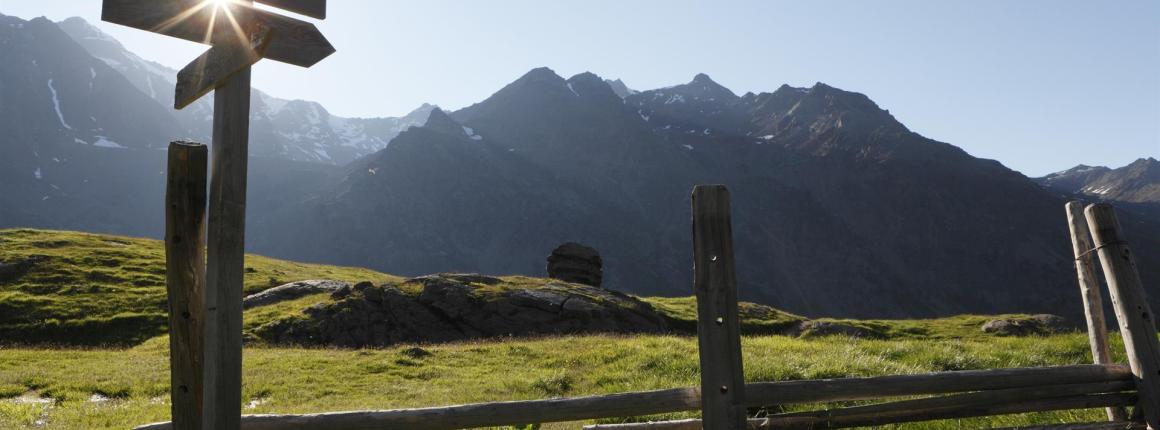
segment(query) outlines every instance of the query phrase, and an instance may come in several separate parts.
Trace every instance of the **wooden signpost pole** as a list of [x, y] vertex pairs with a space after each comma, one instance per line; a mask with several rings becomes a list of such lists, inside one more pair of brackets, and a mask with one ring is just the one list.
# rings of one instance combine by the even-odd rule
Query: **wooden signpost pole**
[[209, 208], [206, 311], [205, 378], [205, 405], [206, 421], [212, 429], [234, 430], [240, 428], [242, 364], [242, 312], [244, 261], [244, 240], [248, 155], [248, 139], [250, 104], [251, 73], [248, 67], [235, 75], [215, 91], [215, 102]]
[[[239, 430], [241, 421], [242, 367], [242, 306], [249, 125], [252, 64], [264, 58], [309, 68], [336, 51], [314, 25], [253, 6], [254, 1], [324, 20], [327, 0], [103, 0], [102, 19], [114, 23], [205, 44], [213, 47], [178, 73], [174, 106], [179, 110], [214, 90], [215, 94], [211, 174], [208, 203], [207, 258], [200, 260], [200, 236], [196, 251], [167, 239], [171, 307], [201, 310], [190, 314], [203, 317], [204, 324], [190, 324], [179, 316], [171, 315], [174, 360], [173, 381], [204, 389], [201, 397], [175, 389], [173, 420], [176, 429]], [[194, 225], [184, 221], [202, 219], [196, 204], [176, 206], [166, 217], [187, 236]], [[197, 281], [204, 279], [204, 296]], [[200, 375], [200, 381], [187, 381]]]

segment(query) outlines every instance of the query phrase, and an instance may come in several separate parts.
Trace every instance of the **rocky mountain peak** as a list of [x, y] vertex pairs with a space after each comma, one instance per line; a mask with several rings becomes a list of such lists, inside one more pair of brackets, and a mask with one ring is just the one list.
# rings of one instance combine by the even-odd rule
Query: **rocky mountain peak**
[[553, 70], [547, 67], [540, 67], [531, 70], [512, 84], [546, 83], [561, 83], [565, 81], [564, 78], [559, 75]]
[[606, 82], [615, 93], [622, 98], [626, 98], [631, 95], [638, 93], [639, 92], [630, 88], [620, 79], [614, 80], [606, 80]]
[[80, 17], [71, 17], [57, 23], [61, 29], [75, 38], [78, 36], [85, 37], [93, 37], [101, 40], [110, 42], [120, 46], [120, 42], [110, 36], [91, 24], [86, 20]]
[[1160, 171], [1160, 162], [1154, 158], [1150, 157], [1146, 158], [1141, 158], [1132, 163], [1128, 167], [1132, 169], [1147, 171]]
[[672, 88], [683, 94], [697, 98], [724, 101], [732, 101], [740, 98], [734, 92], [715, 81], [706, 74], [702, 73], [696, 75], [690, 83]]
[[446, 112], [439, 108], [435, 108], [431, 110], [424, 127], [422, 128], [446, 134], [461, 135], [465, 133], [463, 126], [452, 118]]
[[621, 98], [606, 80], [597, 75], [590, 72], [585, 72], [574, 76], [566, 81], [566, 85], [571, 92], [579, 96], [596, 97], [600, 97], [612, 100]]

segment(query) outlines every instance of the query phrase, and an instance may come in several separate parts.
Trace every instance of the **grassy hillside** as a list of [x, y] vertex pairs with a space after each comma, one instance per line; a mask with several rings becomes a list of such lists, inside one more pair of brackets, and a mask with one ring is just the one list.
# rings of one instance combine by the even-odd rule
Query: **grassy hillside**
[[[13, 282], [0, 282], [0, 341], [67, 344], [72, 345], [133, 345], [164, 333], [167, 325], [164, 251], [161, 241], [81, 233], [34, 230], [0, 230], [0, 262], [14, 263], [38, 256], [44, 260], [34, 265], [29, 272]], [[246, 257], [245, 292], [250, 294], [288, 282], [310, 279], [333, 279], [351, 282], [368, 281], [381, 282], [396, 281], [400, 278], [365, 269], [295, 263], [251, 255]]]
[[[79, 346], [134, 346], [167, 331], [164, 251], [161, 241], [84, 233], [21, 229], [0, 231], [0, 263], [12, 264], [31, 259], [37, 261], [27, 273], [11, 281], [0, 280], [0, 344]], [[331, 279], [355, 283], [364, 281], [393, 284], [408, 294], [418, 294], [417, 284], [405, 282], [402, 278], [365, 269], [289, 262], [248, 254], [245, 265], [245, 294], [251, 294], [289, 282], [311, 279]], [[959, 316], [933, 320], [877, 321], [823, 320], [855, 327], [868, 338], [964, 338], [984, 336], [978, 329], [990, 316]], [[806, 318], [761, 305], [741, 303], [743, 330], [746, 334], [771, 334], [791, 331]], [[245, 313], [245, 330], [251, 331], [262, 325], [281, 319], [301, 317], [303, 308], [331, 300], [328, 294], [316, 294], [295, 300], [252, 309]], [[641, 298], [651, 304], [667, 319], [674, 331], [695, 333], [696, 305], [693, 297], [667, 298]], [[498, 285], [479, 285], [478, 294], [496, 293], [512, 289], [537, 289], [549, 284], [547, 279], [506, 275]], [[1008, 314], [1007, 318], [1025, 318]]]

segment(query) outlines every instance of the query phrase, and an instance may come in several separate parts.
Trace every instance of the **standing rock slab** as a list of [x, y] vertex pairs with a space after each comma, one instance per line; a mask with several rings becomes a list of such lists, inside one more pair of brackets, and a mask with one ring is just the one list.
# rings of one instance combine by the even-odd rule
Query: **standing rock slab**
[[601, 255], [593, 248], [572, 242], [568, 242], [556, 248], [547, 259], [547, 271], [549, 277], [567, 282], [601, 287], [603, 275]]

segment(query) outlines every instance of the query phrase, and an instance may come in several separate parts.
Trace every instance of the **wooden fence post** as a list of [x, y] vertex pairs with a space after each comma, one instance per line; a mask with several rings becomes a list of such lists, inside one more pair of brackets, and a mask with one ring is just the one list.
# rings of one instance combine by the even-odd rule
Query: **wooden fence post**
[[[1107, 329], [1100, 283], [1095, 271], [1094, 257], [1090, 251], [1093, 247], [1090, 233], [1084, 217], [1082, 203], [1075, 201], [1066, 204], [1078, 282], [1084, 307], [1090, 346], [1095, 364], [1113, 364], [1107, 337]], [[1125, 421], [1127, 417], [1125, 411], [1119, 408], [1108, 408], [1106, 412], [1110, 421]]]
[[205, 267], [205, 227], [207, 163], [207, 149], [204, 145], [188, 142], [172, 142], [169, 148], [166, 199], [166, 230], [165, 239], [170, 342], [171, 388], [171, 412], [175, 430], [202, 430], [203, 394], [203, 342]]
[[1103, 269], [1131, 368], [1135, 377], [1139, 396], [1139, 407], [1143, 408], [1144, 417], [1151, 428], [1160, 429], [1160, 343], [1150, 307], [1146, 301], [1146, 295], [1136, 267], [1133, 255], [1125, 241], [1114, 208], [1107, 204], [1095, 204], [1087, 207], [1086, 216]]
[[731, 226], [730, 195], [726, 187], [719, 185], [702, 185], [694, 188], [692, 196], [694, 259], [694, 286], [698, 307], [698, 334], [701, 371], [701, 389], [703, 421], [705, 430], [742, 430], [746, 428], [746, 409], [743, 403], [745, 385], [741, 352], [740, 331]]

